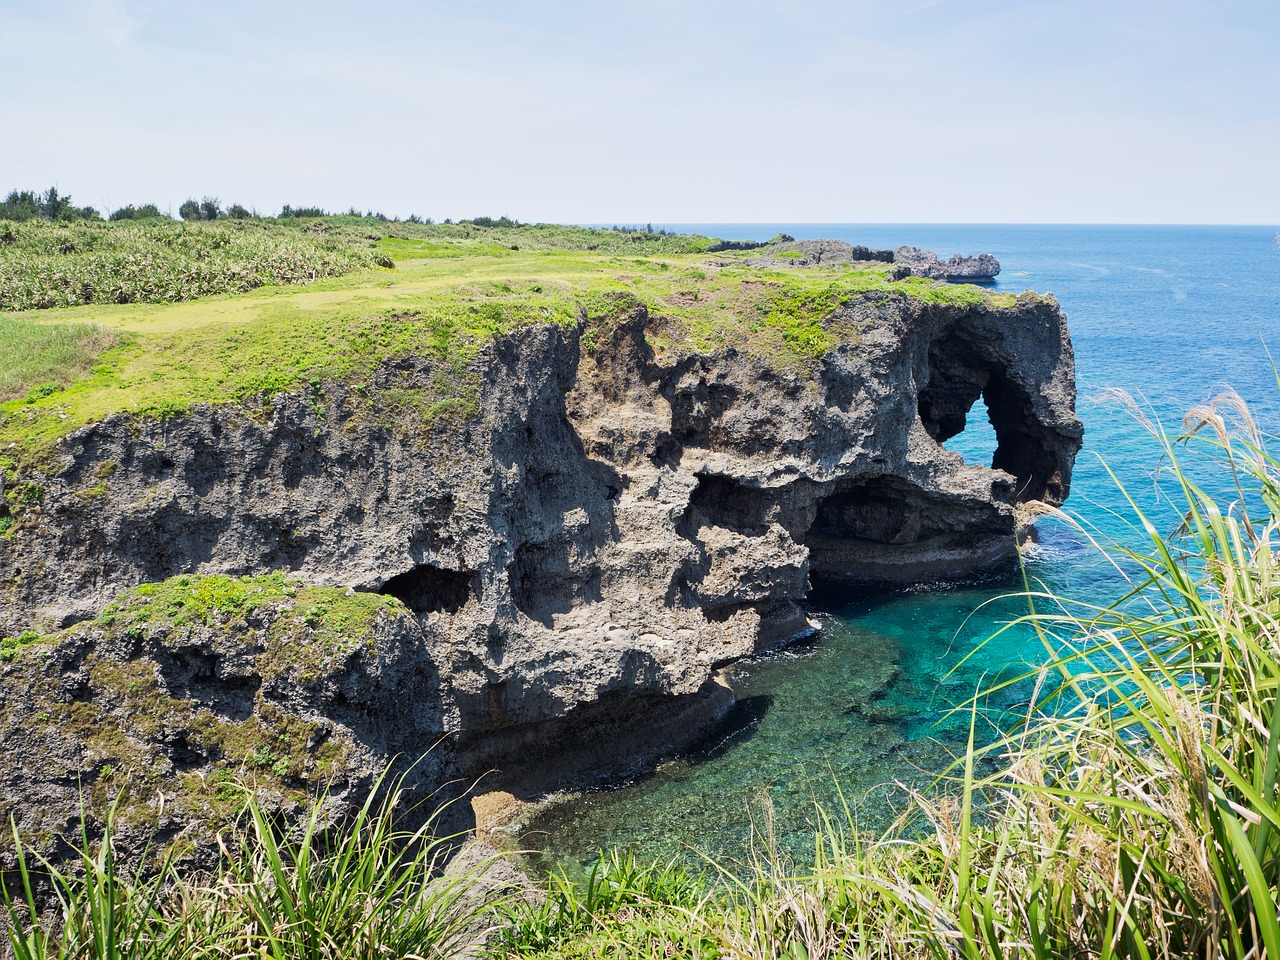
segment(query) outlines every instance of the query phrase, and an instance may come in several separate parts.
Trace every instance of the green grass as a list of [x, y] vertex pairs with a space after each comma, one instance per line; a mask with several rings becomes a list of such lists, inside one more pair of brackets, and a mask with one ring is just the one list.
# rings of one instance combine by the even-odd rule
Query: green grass
[[18, 398], [32, 390], [32, 399], [39, 399], [39, 392], [62, 387], [88, 371], [100, 353], [121, 341], [119, 334], [95, 323], [38, 323], [8, 315], [0, 315], [0, 401]]
[[[477, 385], [469, 366], [490, 339], [530, 323], [605, 324], [643, 305], [659, 319], [651, 338], [660, 356], [733, 347], [780, 367], [807, 368], [835, 343], [857, 339], [857, 329], [826, 322], [831, 311], [854, 296], [894, 296], [967, 306], [1006, 306], [1012, 297], [914, 279], [890, 283], [883, 270], [752, 271], [719, 254], [716, 267], [689, 249], [703, 240], [560, 227], [495, 230], [452, 226], [411, 228], [428, 234], [420, 237], [385, 237], [377, 242], [420, 257], [403, 260], [397, 270], [367, 269], [297, 287], [266, 287], [242, 294], [166, 304], [100, 304], [4, 317], [23, 353], [8, 380], [9, 402], [0, 403], [0, 447], [18, 464], [37, 462], [69, 431], [119, 412], [142, 417], [168, 417], [199, 403], [255, 402], [282, 392], [305, 391], [318, 404], [335, 383], [370, 401], [367, 413], [377, 422], [393, 422], [408, 398], [422, 423], [439, 417], [464, 418], [474, 410]], [[372, 395], [365, 389], [379, 363], [411, 355], [436, 364], [433, 387], [413, 397]], [[619, 248], [642, 255], [624, 257], [576, 248]], [[70, 357], [59, 344], [77, 336], [82, 347]], [[46, 382], [60, 388], [42, 396], [28, 393]], [[518, 252], [493, 241], [517, 237]], [[440, 245], [467, 251], [465, 256], [443, 255]]]

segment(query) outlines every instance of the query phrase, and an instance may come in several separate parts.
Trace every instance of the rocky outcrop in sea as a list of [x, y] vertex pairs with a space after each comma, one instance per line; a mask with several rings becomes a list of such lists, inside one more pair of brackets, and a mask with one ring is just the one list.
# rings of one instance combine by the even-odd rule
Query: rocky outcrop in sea
[[880, 250], [829, 239], [798, 241], [787, 237], [759, 245], [747, 262], [752, 266], [772, 268], [787, 267], [810, 267], [835, 264], [886, 263], [894, 265], [893, 278], [900, 279], [911, 276], [957, 283], [991, 284], [1000, 271], [1000, 264], [994, 256], [985, 253], [972, 256], [956, 254], [943, 262], [934, 252], [905, 245], [894, 250]]

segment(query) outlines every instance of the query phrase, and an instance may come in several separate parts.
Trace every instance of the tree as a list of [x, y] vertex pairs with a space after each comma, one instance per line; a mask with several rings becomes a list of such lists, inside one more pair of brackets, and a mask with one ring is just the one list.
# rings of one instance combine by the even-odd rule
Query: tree
[[34, 219], [41, 216], [40, 198], [32, 191], [21, 191], [13, 190], [0, 205], [0, 219], [23, 221]]
[[199, 202], [192, 197], [182, 203], [179, 208], [179, 213], [183, 220], [206, 220], [210, 221], [218, 219], [222, 214], [218, 198], [206, 196]]
[[51, 220], [57, 220], [65, 210], [71, 206], [71, 196], [60, 196], [56, 187], [51, 186], [44, 194], [40, 205], [42, 215]]
[[137, 220], [166, 217], [155, 204], [146, 204], [136, 207], [131, 204], [113, 211], [108, 217], [109, 221]]
[[70, 196], [60, 195], [56, 187], [51, 187], [41, 195], [31, 191], [11, 191], [3, 203], [0, 203], [0, 219], [27, 220], [42, 218], [51, 220], [64, 219], [100, 219], [98, 212], [92, 207], [75, 207]]

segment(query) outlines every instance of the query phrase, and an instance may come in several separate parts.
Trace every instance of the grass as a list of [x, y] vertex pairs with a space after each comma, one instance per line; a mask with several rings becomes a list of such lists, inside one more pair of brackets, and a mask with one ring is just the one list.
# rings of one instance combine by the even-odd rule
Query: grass
[[[1056, 596], [1032, 593], [1028, 621], [1040, 631], [1049, 652], [1042, 707], [989, 751], [1000, 757], [994, 774], [976, 775], [983, 752], [974, 746], [933, 790], [916, 796], [895, 827], [880, 837], [859, 834], [851, 809], [823, 812], [810, 866], [798, 867], [775, 852], [763, 830], [754, 869], [740, 876], [710, 864], [703, 878], [666, 864], [638, 864], [623, 852], [608, 852], [584, 880], [551, 877], [543, 904], [510, 900], [496, 908], [491, 955], [587, 960], [626, 956], [807, 960], [843, 958], [1087, 958], [1275, 960], [1280, 957], [1280, 646], [1280, 467], [1235, 397], [1195, 411], [1180, 439], [1160, 435], [1171, 492], [1184, 518], [1179, 530], [1161, 535], [1137, 501], [1128, 502], [1145, 547], [1112, 547], [1116, 564], [1132, 573], [1132, 589], [1107, 608], [1078, 607]], [[36, 945], [20, 957], [147, 956], [146, 950], [108, 954], [83, 947], [112, 915], [125, 928], [115, 943], [180, 945], [190, 956], [358, 956], [348, 944], [387, 943], [385, 956], [440, 955], [397, 935], [431, 888], [420, 871], [404, 888], [387, 887], [389, 852], [365, 870], [361, 854], [325, 861], [279, 843], [263, 818], [255, 815], [240, 864], [212, 883], [170, 876], [165, 886], [112, 886], [109, 845], [85, 848], [80, 874], [54, 878], [63, 894], [63, 924], [45, 927], [24, 904], [23, 887], [9, 886], [18, 946]], [[1226, 496], [1217, 496], [1198, 482], [1201, 452], [1226, 471]], [[367, 848], [339, 831], [334, 851]]]
[[88, 372], [99, 354], [120, 342], [120, 334], [96, 323], [64, 323], [44, 324], [34, 323], [8, 315], [0, 315], [0, 402], [28, 396], [33, 402], [57, 389], [63, 388], [80, 376]]
[[[82, 836], [74, 868], [66, 870], [29, 856], [20, 837], [13, 836], [20, 869], [0, 888], [0, 900], [9, 919], [7, 938], [14, 960], [89, 958], [96, 960], [257, 957], [281, 960], [363, 960], [381, 957], [453, 957], [482, 916], [484, 897], [472, 894], [473, 878], [440, 876], [443, 855], [452, 839], [435, 835], [433, 817], [418, 829], [404, 830], [399, 791], [377, 789], [356, 815], [340, 825], [325, 822], [323, 802], [317, 802], [295, 831], [281, 831], [251, 789], [240, 787], [245, 813], [243, 825], [223, 838], [223, 856], [214, 874], [196, 880], [178, 873], [170, 859], [144, 875], [122, 862], [110, 823], [101, 842]], [[60, 915], [50, 924], [37, 891], [41, 882], [51, 885]]]
[[[305, 392], [319, 405], [335, 385], [372, 399], [368, 413], [382, 423], [403, 398], [369, 396], [368, 383], [382, 362], [413, 355], [435, 365], [434, 387], [417, 398], [420, 420], [468, 417], [474, 410], [477, 385], [470, 366], [490, 339], [532, 323], [599, 325], [644, 307], [657, 319], [652, 342], [661, 356], [734, 347], [779, 367], [808, 368], [835, 343], [857, 339], [853, 326], [828, 323], [830, 312], [855, 297], [895, 297], [971, 307], [1008, 306], [1014, 298], [920, 280], [888, 281], [884, 269], [756, 270], [735, 265], [734, 254], [717, 254], [714, 264], [698, 251], [706, 238], [633, 234], [568, 227], [475, 228], [464, 225], [420, 226], [400, 224], [358, 234], [399, 259], [397, 269], [368, 268], [298, 286], [265, 286], [248, 292], [173, 303], [103, 303], [3, 316], [6, 379], [1, 381], [0, 446], [17, 465], [38, 462], [70, 431], [117, 413], [164, 418], [199, 404], [254, 403], [282, 392]], [[90, 231], [184, 229], [164, 224], [84, 227]], [[286, 237], [311, 235], [305, 225], [272, 227]], [[355, 231], [356, 226], [325, 223], [330, 230]]]

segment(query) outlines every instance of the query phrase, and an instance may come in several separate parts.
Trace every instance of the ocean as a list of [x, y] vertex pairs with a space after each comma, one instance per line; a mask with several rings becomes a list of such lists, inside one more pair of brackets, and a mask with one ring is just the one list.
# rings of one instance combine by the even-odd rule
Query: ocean
[[[528, 824], [520, 844], [538, 850], [542, 865], [575, 869], [605, 847], [630, 847], [641, 859], [680, 857], [699, 867], [707, 856], [729, 863], [744, 861], [767, 838], [802, 862], [822, 812], [867, 831], [883, 830], [903, 807], [911, 790], [924, 789], [966, 746], [970, 716], [961, 708], [976, 691], [1031, 672], [1049, 656], [1040, 640], [1025, 628], [1001, 629], [1026, 610], [1019, 572], [978, 583], [887, 591], [854, 584], [818, 585], [810, 599], [811, 614], [823, 627], [816, 637], [779, 653], [740, 664], [732, 671], [739, 702], [727, 719], [685, 754], [636, 771], [622, 782], [554, 802]], [[1023, 568], [1031, 582], [1085, 603], [1109, 602], [1121, 594], [1125, 581], [1089, 540], [1134, 540], [1113, 475], [1170, 530], [1177, 511], [1156, 499], [1160, 454], [1141, 422], [1108, 392], [1119, 389], [1133, 395], [1148, 418], [1177, 433], [1184, 413], [1229, 387], [1241, 394], [1265, 429], [1280, 426], [1280, 389], [1269, 351], [1280, 357], [1280, 250], [1274, 229], [1248, 226], [908, 225], [809, 224], [665, 224], [670, 229], [732, 239], [766, 240], [782, 231], [800, 240], [827, 237], [883, 249], [909, 244], [940, 254], [991, 252], [1003, 265], [995, 290], [1054, 293], [1066, 314], [1076, 353], [1079, 413], [1087, 431], [1066, 510], [1079, 525], [1044, 519]], [[1033, 686], [1022, 681], [987, 699], [977, 735], [1015, 725], [1026, 710]], [[995, 441], [979, 401], [963, 434], [947, 445], [975, 461], [989, 461]]]

